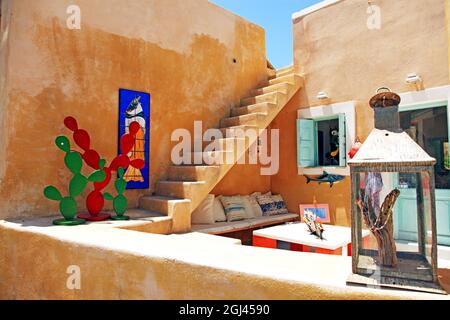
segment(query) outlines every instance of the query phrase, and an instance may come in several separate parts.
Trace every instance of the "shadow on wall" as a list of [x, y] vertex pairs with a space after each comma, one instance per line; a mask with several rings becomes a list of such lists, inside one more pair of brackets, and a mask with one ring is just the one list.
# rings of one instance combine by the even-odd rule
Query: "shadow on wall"
[[[256, 67], [245, 76], [239, 65], [232, 62], [233, 52], [217, 40], [205, 35], [198, 35], [193, 38], [190, 53], [184, 55], [138, 39], [131, 39], [83, 26], [83, 32], [72, 32], [63, 26], [55, 17], [51, 24], [37, 24], [32, 40], [36, 47], [36, 52], [28, 52], [27, 57], [35, 54], [42, 59], [42, 64], [36, 68], [36, 79], [19, 79], [11, 93], [9, 106], [15, 110], [10, 123], [10, 138], [6, 158], [10, 165], [6, 167], [5, 178], [0, 188], [2, 218], [10, 216], [17, 217], [26, 214], [46, 214], [58, 212], [57, 206], [46, 201], [40, 191], [44, 185], [51, 183], [60, 188], [64, 187], [68, 178], [63, 169], [63, 158], [53, 146], [54, 136], [68, 133], [64, 130], [63, 117], [70, 115], [76, 117], [82, 126], [92, 133], [92, 146], [108, 159], [112, 159], [117, 153], [118, 117], [118, 88], [129, 88], [152, 93], [151, 130], [151, 181], [153, 188], [157, 180], [164, 177], [170, 164], [170, 136], [173, 130], [180, 128], [192, 129], [194, 120], [204, 120], [204, 127], [216, 127], [221, 119], [227, 115], [230, 104], [243, 95], [242, 91], [259, 77]], [[146, 191], [127, 191], [130, 207], [137, 206], [137, 200]], [[241, 89], [235, 86], [235, 78], [239, 78]], [[79, 200], [81, 206], [84, 202], [85, 192]]]

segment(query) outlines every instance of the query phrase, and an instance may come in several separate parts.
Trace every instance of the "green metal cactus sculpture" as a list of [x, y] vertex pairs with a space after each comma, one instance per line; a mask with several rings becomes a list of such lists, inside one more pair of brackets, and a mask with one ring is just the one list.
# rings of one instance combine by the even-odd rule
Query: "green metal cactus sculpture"
[[117, 191], [118, 195], [115, 197], [108, 193], [105, 193], [104, 196], [106, 200], [113, 201], [113, 206], [115, 213], [116, 211], [116, 216], [111, 217], [112, 220], [128, 220], [131, 218], [124, 215], [128, 207], [128, 203], [127, 199], [124, 195], [127, 183], [125, 179], [123, 178], [125, 170], [121, 167], [119, 167], [118, 171], [118, 178], [115, 182], [115, 187]]
[[49, 199], [54, 201], [58, 201], [60, 212], [64, 218], [53, 221], [54, 225], [72, 226], [86, 223], [84, 219], [77, 219], [76, 216], [78, 210], [76, 199], [86, 188], [89, 182], [103, 182], [106, 178], [106, 174], [103, 169], [106, 163], [106, 160], [99, 160], [100, 170], [94, 171], [88, 178], [81, 174], [81, 171], [83, 164], [82, 156], [77, 151], [71, 151], [70, 140], [64, 136], [60, 136], [56, 138], [55, 143], [57, 147], [66, 153], [64, 160], [65, 165], [71, 172], [73, 176], [69, 184], [69, 196], [64, 197], [56, 187], [52, 186], [47, 186], [44, 190], [44, 196]]

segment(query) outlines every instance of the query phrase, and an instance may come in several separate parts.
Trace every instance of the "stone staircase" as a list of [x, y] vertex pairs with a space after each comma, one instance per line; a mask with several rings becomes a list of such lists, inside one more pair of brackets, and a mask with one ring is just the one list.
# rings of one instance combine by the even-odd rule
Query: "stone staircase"
[[[174, 165], [170, 167], [167, 181], [158, 181], [154, 195], [143, 196], [140, 200], [140, 208], [151, 212], [152, 215], [160, 215], [162, 218], [154, 220], [154, 224], [164, 224], [164, 226], [153, 225], [157, 230], [163, 230], [167, 233], [180, 233], [189, 232], [191, 227], [191, 214], [236, 163], [241, 157], [245, 155], [251, 145], [257, 141], [257, 136], [242, 137], [242, 132], [267, 128], [277, 115], [301, 87], [303, 83], [303, 77], [294, 73], [293, 65], [276, 71], [268, 68], [268, 81], [263, 86], [252, 91], [250, 97], [241, 100], [240, 106], [233, 108], [229, 117], [221, 120], [220, 129], [226, 138], [216, 140], [203, 144], [203, 152], [199, 153], [193, 152], [189, 157], [202, 160], [203, 164], [189, 165]], [[226, 162], [222, 164], [215, 164], [214, 160], [227, 158]], [[244, 147], [237, 148], [235, 143], [242, 142]]]

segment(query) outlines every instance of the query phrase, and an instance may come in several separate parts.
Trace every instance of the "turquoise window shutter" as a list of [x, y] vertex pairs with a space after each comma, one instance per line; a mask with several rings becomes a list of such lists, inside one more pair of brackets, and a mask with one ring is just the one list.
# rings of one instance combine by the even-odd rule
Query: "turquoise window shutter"
[[340, 150], [339, 151], [340, 159], [339, 163], [340, 167], [344, 167], [347, 165], [346, 160], [347, 162], [346, 142], [346, 125], [345, 114], [339, 114], [339, 146]]
[[315, 166], [315, 137], [314, 133], [315, 123], [313, 120], [301, 119], [297, 119], [297, 151], [298, 167], [311, 167]]

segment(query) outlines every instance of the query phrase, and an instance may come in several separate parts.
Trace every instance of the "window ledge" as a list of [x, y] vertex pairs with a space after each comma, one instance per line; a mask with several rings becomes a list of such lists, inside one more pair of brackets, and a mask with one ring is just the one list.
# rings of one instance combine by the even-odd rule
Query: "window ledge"
[[298, 174], [301, 175], [322, 175], [324, 171], [328, 172], [330, 174], [346, 176], [350, 176], [350, 169], [347, 165], [347, 167], [330, 167], [326, 166], [328, 167], [323, 167], [305, 168], [299, 167], [298, 170]]

